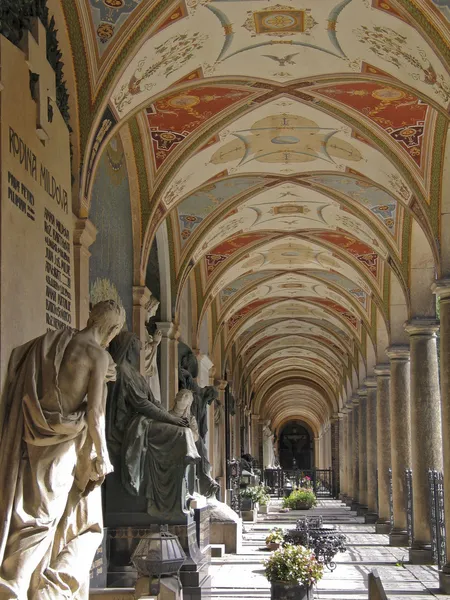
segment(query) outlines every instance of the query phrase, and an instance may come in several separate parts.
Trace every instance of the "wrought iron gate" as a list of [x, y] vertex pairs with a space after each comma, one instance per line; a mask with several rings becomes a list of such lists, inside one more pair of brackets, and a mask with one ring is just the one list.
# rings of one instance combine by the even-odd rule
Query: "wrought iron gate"
[[302, 487], [311, 487], [317, 497], [333, 497], [333, 469], [318, 469], [304, 470], [294, 469], [290, 470], [276, 469], [266, 469], [264, 473], [264, 483], [269, 487], [271, 492], [281, 497], [287, 493], [291, 489]]
[[412, 543], [413, 537], [413, 505], [412, 482], [412, 469], [405, 469], [406, 503], [407, 529], [409, 541], [409, 545], [413, 544]]
[[446, 537], [444, 513], [444, 499], [443, 474], [435, 470], [428, 470], [428, 477], [430, 493], [431, 511], [432, 544], [433, 560], [441, 570], [446, 561]]

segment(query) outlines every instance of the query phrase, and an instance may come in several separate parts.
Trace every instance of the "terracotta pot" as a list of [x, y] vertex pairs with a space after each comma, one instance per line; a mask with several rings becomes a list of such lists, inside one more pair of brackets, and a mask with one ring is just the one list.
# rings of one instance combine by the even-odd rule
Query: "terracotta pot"
[[280, 543], [275, 542], [271, 542], [266, 544], [267, 548], [271, 551], [275, 551], [276, 550], [280, 547]]
[[271, 600], [313, 600], [313, 590], [312, 586], [308, 586], [279, 582], [271, 582]]

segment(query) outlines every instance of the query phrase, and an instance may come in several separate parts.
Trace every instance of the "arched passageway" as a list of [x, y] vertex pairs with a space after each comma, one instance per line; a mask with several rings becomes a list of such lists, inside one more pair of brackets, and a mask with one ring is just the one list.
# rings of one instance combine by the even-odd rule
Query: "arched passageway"
[[310, 470], [314, 465], [314, 441], [308, 426], [301, 421], [291, 421], [284, 426], [280, 434], [279, 445], [279, 454], [280, 466], [284, 469], [291, 469], [298, 468], [302, 470]]

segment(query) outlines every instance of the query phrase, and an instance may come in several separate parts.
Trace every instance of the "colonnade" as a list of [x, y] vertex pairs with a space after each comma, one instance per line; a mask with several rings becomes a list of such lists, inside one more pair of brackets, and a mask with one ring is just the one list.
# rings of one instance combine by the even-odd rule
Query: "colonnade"
[[[409, 337], [409, 345], [393, 345], [386, 349], [386, 362], [375, 366], [374, 372], [350, 397], [339, 415], [340, 482], [341, 497], [370, 523], [376, 523], [376, 532], [388, 534], [392, 546], [410, 547], [409, 558], [413, 564], [432, 564], [432, 531], [431, 524], [432, 500], [430, 492], [429, 471], [434, 470], [443, 473], [446, 535], [446, 563], [440, 572], [441, 590], [450, 594], [450, 435], [450, 315], [450, 280], [436, 283], [433, 291], [440, 297], [440, 371], [439, 375], [436, 334], [439, 329], [439, 321], [426, 318], [414, 318], [404, 325]], [[412, 471], [412, 540], [408, 539], [408, 522], [407, 469]]]

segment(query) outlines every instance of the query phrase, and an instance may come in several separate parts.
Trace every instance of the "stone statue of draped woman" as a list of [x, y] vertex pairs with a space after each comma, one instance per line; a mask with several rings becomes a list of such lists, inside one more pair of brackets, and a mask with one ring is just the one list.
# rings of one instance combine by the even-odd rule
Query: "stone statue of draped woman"
[[158, 520], [171, 521], [187, 512], [187, 500], [193, 491], [186, 489], [185, 471], [189, 465], [198, 461], [199, 457], [188, 419], [172, 415], [156, 402], [145, 378], [139, 373], [139, 363], [141, 344], [136, 335], [130, 332], [121, 332], [112, 342], [109, 349], [116, 366], [116, 381], [108, 386], [107, 437], [110, 454], [119, 459], [122, 484], [129, 494], [136, 496], [144, 496], [148, 499], [147, 512]]

